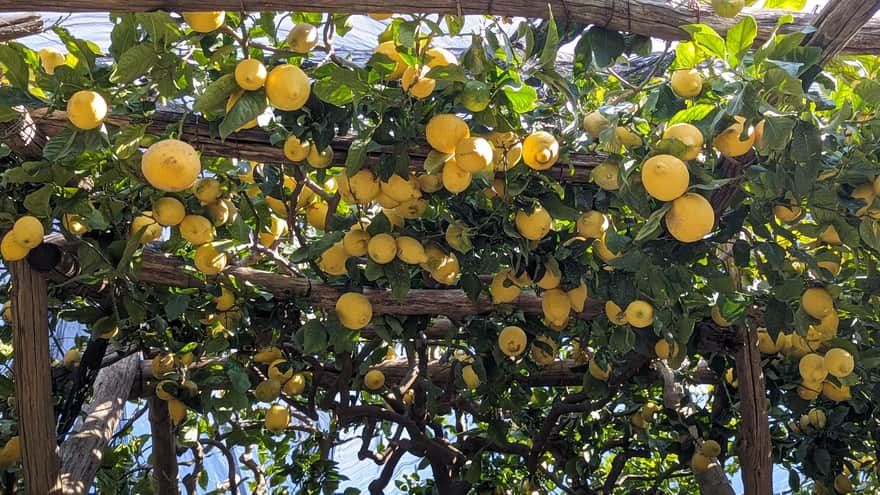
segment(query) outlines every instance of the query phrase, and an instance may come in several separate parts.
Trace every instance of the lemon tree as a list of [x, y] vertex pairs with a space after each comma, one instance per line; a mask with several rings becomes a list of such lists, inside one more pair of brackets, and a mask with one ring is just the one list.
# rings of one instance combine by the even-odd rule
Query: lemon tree
[[[768, 41], [755, 45], [759, 25], [737, 1], [712, 1], [716, 13], [732, 18], [725, 33], [701, 23], [685, 26], [692, 37], [647, 58], [651, 39], [592, 26], [544, 20], [426, 14], [341, 14], [290, 12], [162, 12], [114, 14], [108, 52], [59, 26], [54, 29], [67, 51], [38, 50], [17, 41], [0, 46], [0, 135], [12, 136], [27, 111], [48, 140], [36, 157], [12, 138], [0, 142], [0, 300], [5, 301], [0, 330], [0, 359], [11, 363], [15, 314], [9, 266], [35, 262], [47, 248], [75, 260], [76, 270], [50, 278], [51, 328], [79, 328], [73, 344], [53, 349], [60, 439], [81, 409], [63, 391], [97, 372], [105, 346], [145, 359], [130, 408], [166, 408], [179, 452], [225, 448], [241, 488], [287, 493], [343, 492], [481, 493], [733, 493], [732, 476], [754, 476], [754, 438], [763, 438], [776, 475], [795, 493], [869, 493], [878, 486], [877, 472], [880, 213], [880, 62], [875, 55], [839, 56], [820, 69], [821, 48], [802, 46], [807, 33], [787, 31], [785, 15]], [[88, 485], [101, 494], [152, 491], [150, 413], [126, 427], [127, 440], [103, 445], [105, 461]], [[14, 379], [7, 365], [0, 381], [0, 464], [3, 483], [24, 485]], [[384, 26], [364, 61], [346, 55], [347, 33], [366, 21]], [[225, 475], [180, 457], [177, 481], [188, 487], [222, 486]], [[375, 466], [376, 480], [353, 479], [343, 465], [357, 458]], [[764, 436], [751, 429], [754, 410], [768, 421]], [[418, 458], [417, 470], [397, 469], [404, 455]], [[561, 46], [573, 49], [573, 64], [556, 59]], [[742, 357], [751, 344], [756, 365]], [[461, 50], [444, 48], [449, 36]]]

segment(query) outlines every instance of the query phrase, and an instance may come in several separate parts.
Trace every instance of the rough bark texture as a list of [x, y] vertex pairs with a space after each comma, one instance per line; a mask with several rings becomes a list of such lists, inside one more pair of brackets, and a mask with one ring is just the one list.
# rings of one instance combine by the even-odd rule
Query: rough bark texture
[[18, 410], [24, 476], [27, 494], [61, 494], [60, 470], [56, 446], [49, 347], [48, 308], [47, 281], [24, 261], [8, 263], [12, 275], [13, 293], [12, 301], [14, 362], [16, 403]]
[[39, 33], [43, 31], [43, 20], [38, 14], [32, 13], [26, 14], [0, 17], [0, 41], [6, 41], [33, 34]]
[[823, 51], [818, 66], [824, 66], [835, 55], [843, 51], [852, 38], [869, 22], [880, 7], [880, 0], [830, 0], [812, 23], [817, 30], [812, 34], [806, 44], [810, 46], [820, 47]]
[[135, 379], [140, 371], [140, 355], [133, 354], [101, 370], [94, 384], [94, 396], [85, 411], [87, 415], [75, 427], [74, 431], [61, 446], [62, 481], [65, 495], [84, 495], [88, 493], [94, 478], [101, 464], [106, 447], [118, 424]]
[[738, 438], [738, 454], [740, 462], [745, 495], [760, 495], [772, 493], [772, 460], [768, 418], [765, 401], [766, 396], [763, 373], [760, 362], [760, 354], [757, 344], [756, 334], [743, 327], [736, 327], [743, 343], [741, 350], [736, 356], [736, 371], [739, 385], [738, 389], [741, 405], [741, 420]]
[[172, 426], [166, 402], [156, 397], [149, 397], [148, 402], [152, 439], [152, 455], [153, 475], [155, 483], [154, 495], [179, 495], [178, 476], [178, 468], [174, 437], [172, 431]]
[[[547, 17], [549, 7], [556, 19], [601, 25], [611, 29], [636, 33], [669, 40], [677, 40], [690, 38], [679, 26], [695, 23], [706, 23], [723, 35], [737, 20], [717, 17], [705, 3], [698, 9], [690, 8], [688, 0], [636, 0], [620, 1], [598, 0], [550, 0], [546, 3], [527, 0], [439, 0], [429, 3], [407, 0], [340, 0], [332, 3], [300, 0], [215, 0], [210, 4], [213, 9], [256, 11], [291, 11], [368, 13], [393, 12], [401, 13], [432, 12], [451, 14], [488, 14], [506, 16]], [[69, 12], [86, 11], [138, 12], [161, 9], [173, 11], [197, 10], [205, 8], [202, 3], [188, 0], [46, 0], [40, 3], [40, 10]], [[880, 49], [880, 22], [872, 21], [846, 45], [845, 53], [872, 53]], [[759, 29], [757, 43], [766, 40], [775, 26], [779, 16], [788, 12], [760, 9], [745, 9], [745, 13], [755, 16]], [[811, 24], [815, 16], [808, 13], [793, 13], [794, 22], [784, 28], [785, 32], [797, 31]], [[14, 0], [0, 0], [0, 11], [21, 11], [21, 4]]]
[[[703, 472], [695, 475], [697, 481], [702, 495], [735, 495], [735, 492], [720, 463], [714, 463], [710, 468]], [[770, 495], [771, 492], [753, 492], [757, 493]]]
[[43, 155], [43, 148], [47, 141], [46, 135], [38, 129], [30, 115], [24, 111], [24, 108], [20, 107], [17, 109], [23, 112], [20, 119], [7, 122], [0, 122], [0, 141], [5, 142], [16, 155], [25, 160], [39, 160]]

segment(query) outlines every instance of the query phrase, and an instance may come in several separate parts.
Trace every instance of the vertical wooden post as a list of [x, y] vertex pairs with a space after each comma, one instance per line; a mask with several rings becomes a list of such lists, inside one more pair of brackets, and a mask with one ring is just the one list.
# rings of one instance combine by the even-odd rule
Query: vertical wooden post
[[56, 445], [49, 348], [48, 307], [48, 288], [46, 278], [32, 269], [26, 261], [8, 263], [12, 275], [13, 291], [12, 309], [15, 385], [26, 492], [34, 494], [61, 494], [60, 468]]
[[757, 346], [756, 332], [751, 332], [742, 326], [737, 326], [736, 330], [743, 344], [736, 355], [736, 369], [742, 416], [740, 426], [738, 452], [745, 495], [763, 495], [772, 493], [772, 458], [769, 425], [766, 409], [766, 396], [763, 373], [760, 363], [760, 353]]
[[152, 453], [153, 473], [155, 485], [154, 495], [179, 495], [177, 455], [167, 403], [157, 397], [153, 396], [148, 399], [149, 415], [152, 437]]

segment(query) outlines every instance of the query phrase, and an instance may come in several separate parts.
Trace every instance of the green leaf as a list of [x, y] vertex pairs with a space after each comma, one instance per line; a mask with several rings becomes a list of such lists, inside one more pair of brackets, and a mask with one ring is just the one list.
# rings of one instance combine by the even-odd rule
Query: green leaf
[[878, 222], [871, 219], [866, 216], [862, 220], [859, 226], [859, 235], [866, 246], [878, 253], [880, 253], [880, 225]]
[[795, 126], [796, 122], [795, 118], [784, 116], [774, 116], [765, 119], [763, 138], [763, 147], [772, 150], [779, 150], [783, 149], [787, 146], [791, 139], [792, 132]]
[[319, 320], [310, 320], [302, 327], [303, 337], [303, 352], [306, 354], [317, 354], [325, 352], [327, 349], [329, 337], [325, 329]]
[[477, 276], [470, 273], [461, 275], [460, 283], [463, 290], [471, 301], [476, 302], [479, 298], [483, 285]]
[[670, 126], [677, 123], [682, 123], [693, 122], [701, 120], [708, 116], [713, 111], [717, 108], [715, 104], [707, 104], [698, 104], [694, 105], [689, 108], [679, 111], [668, 121], [668, 125]]
[[757, 34], [757, 24], [752, 16], [746, 16], [727, 31], [726, 38], [726, 46], [731, 67], [736, 67], [739, 63], [743, 55], [753, 44]]
[[27, 195], [24, 200], [23, 203], [26, 209], [35, 216], [42, 217], [50, 216], [50, 201], [55, 187], [51, 184], [47, 184], [39, 189]]
[[858, 85], [854, 90], [855, 94], [862, 98], [863, 104], [867, 103], [869, 105], [876, 105], [880, 100], [880, 83], [870, 79], [861, 79]]
[[821, 138], [819, 131], [813, 124], [800, 120], [796, 124], [793, 134], [791, 144], [791, 149], [793, 157], [799, 162], [806, 163], [820, 159], [822, 147]]
[[464, 25], [465, 20], [464, 16], [452, 15], [444, 15], [444, 19], [446, 22], [448, 30], [448, 35], [453, 36], [458, 35], [461, 31]]
[[339, 106], [343, 106], [353, 101], [354, 94], [349, 87], [337, 81], [330, 79], [316, 81], [313, 85], [313, 90], [316, 96], [321, 100], [332, 105]]
[[508, 85], [504, 86], [502, 90], [510, 103], [513, 111], [517, 113], [526, 113], [533, 110], [539, 106], [537, 91], [532, 87], [522, 83], [517, 87]]
[[652, 213], [638, 232], [634, 240], [637, 242], [654, 238], [661, 232], [661, 221], [665, 214], [671, 207], [671, 201]]
[[244, 368], [236, 362], [228, 359], [225, 364], [226, 372], [233, 390], [243, 393], [247, 392], [251, 386], [250, 380]]
[[221, 138], [224, 139], [264, 112], [268, 105], [266, 94], [262, 91], [249, 91], [244, 93], [236, 102], [221, 122], [219, 128]]
[[158, 61], [158, 57], [152, 45], [148, 44], [137, 44], [124, 52], [118, 59], [109, 78], [111, 82], [118, 84], [130, 82], [140, 76], [148, 73]]
[[196, 100], [193, 106], [193, 112], [210, 113], [221, 113], [224, 108], [226, 100], [238, 87], [235, 81], [234, 74], [230, 73], [222, 76], [208, 85], [205, 90]]
[[185, 312], [190, 300], [190, 296], [183, 294], [173, 294], [165, 304], [164, 309], [166, 316], [169, 320], [175, 320]]
[[559, 37], [556, 22], [553, 17], [552, 10], [548, 3], [548, 20], [546, 38], [539, 60], [542, 67], [554, 67], [559, 50]]
[[5, 67], [4, 74], [15, 87], [26, 90], [28, 86], [29, 74], [28, 67], [22, 54], [11, 46], [0, 43], [0, 66]]
[[695, 44], [710, 55], [720, 58], [724, 58], [726, 54], [726, 50], [725, 41], [716, 33], [697, 32], [693, 35]]
[[407, 266], [399, 260], [395, 259], [390, 263], [384, 265], [384, 273], [391, 286], [393, 297], [400, 301], [405, 299], [410, 287], [410, 275]]
[[427, 173], [436, 173], [442, 170], [443, 166], [454, 154], [450, 154], [442, 153], [432, 149], [428, 153], [425, 159], [423, 167]]
[[140, 125], [130, 125], [121, 129], [115, 136], [113, 150], [114, 154], [120, 159], [126, 159], [134, 155], [139, 148], [141, 139], [144, 135], [148, 124], [142, 124]]
[[346, 173], [350, 176], [354, 175], [362, 166], [366, 156], [367, 148], [371, 138], [369, 136], [353, 140], [350, 146], [347, 154], [345, 163]]
[[623, 54], [625, 47], [625, 42], [623, 36], [619, 32], [607, 29], [597, 26], [592, 26], [585, 35], [589, 37], [589, 41], [592, 51], [593, 59], [598, 67], [607, 67], [613, 64], [618, 57]]

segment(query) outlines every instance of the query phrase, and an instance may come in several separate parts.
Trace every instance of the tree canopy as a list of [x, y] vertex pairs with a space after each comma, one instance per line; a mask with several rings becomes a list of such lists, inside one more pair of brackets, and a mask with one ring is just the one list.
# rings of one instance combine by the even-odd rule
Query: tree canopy
[[[87, 330], [53, 367], [53, 416], [62, 446], [84, 404], [108, 385], [92, 386], [97, 372], [132, 354], [144, 356], [127, 399], [151, 411], [122, 427], [152, 423], [152, 432], [109, 443], [96, 477], [85, 482], [100, 493], [219, 493], [240, 486], [253, 493], [336, 493], [347, 478], [332, 453], [340, 444], [362, 442], [356, 456], [382, 466], [368, 492], [444, 493], [731, 493], [734, 473], [771, 480], [765, 466], [788, 470], [791, 493], [843, 493], [876, 489], [880, 425], [877, 415], [880, 221], [880, 59], [874, 54], [823, 56], [823, 48], [807, 44], [809, 30], [789, 32], [786, 14], [766, 41], [756, 42], [759, 28], [753, 16], [716, 0], [715, 12], [736, 17], [724, 32], [702, 23], [684, 26], [691, 39], [663, 46], [649, 37], [556, 18], [524, 19], [428, 14], [369, 14], [386, 25], [370, 53], [347, 51], [345, 34], [367, 17], [335, 13], [150, 12], [113, 14], [109, 53], [60, 26], [53, 27], [67, 51], [29, 49], [27, 42], [0, 43], [0, 231], [2, 237], [0, 273], [26, 265], [49, 276], [49, 326], [75, 321]], [[0, 378], [0, 464], [7, 489], [23, 485], [12, 359], [17, 306], [7, 303], [0, 328], [0, 356], [7, 364]], [[204, 468], [202, 457], [208, 448], [222, 451], [231, 471], [227, 481]], [[406, 453], [420, 459], [419, 471], [397, 476], [396, 465]], [[0, 300], [11, 300], [18, 279], [0, 276]], [[449, 37], [470, 41], [462, 51], [445, 49]], [[558, 60], [561, 46], [573, 51], [571, 63]]]

